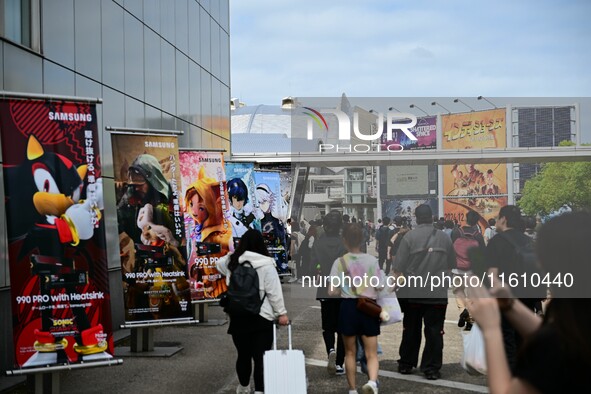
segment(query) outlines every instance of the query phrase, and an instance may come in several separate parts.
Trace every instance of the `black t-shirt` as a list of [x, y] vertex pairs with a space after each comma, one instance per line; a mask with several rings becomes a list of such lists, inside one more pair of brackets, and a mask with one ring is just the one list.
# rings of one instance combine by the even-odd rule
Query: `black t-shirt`
[[[516, 266], [518, 265], [517, 254], [513, 245], [501, 235], [498, 234], [490, 240], [485, 250], [485, 259], [487, 267], [492, 268], [498, 268], [500, 273], [510, 274], [515, 272], [520, 273]], [[531, 242], [530, 238], [521, 232], [515, 229], [510, 229], [503, 232], [504, 235], [508, 237], [519, 246], [523, 246]]]
[[[586, 362], [587, 366], [583, 366], [581, 362], [577, 362], [576, 357], [567, 352], [557, 330], [550, 324], [546, 324], [539, 329], [525, 344], [518, 357], [514, 376], [526, 381], [542, 393], [591, 393], [591, 380], [589, 379], [588, 360]], [[581, 312], [588, 313], [586, 310]]]

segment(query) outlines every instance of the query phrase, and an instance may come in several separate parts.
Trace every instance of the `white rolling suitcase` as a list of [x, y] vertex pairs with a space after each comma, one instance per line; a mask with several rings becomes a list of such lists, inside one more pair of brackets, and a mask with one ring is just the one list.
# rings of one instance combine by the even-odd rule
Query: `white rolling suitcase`
[[307, 382], [305, 368], [305, 358], [302, 350], [293, 350], [292, 347], [291, 322], [288, 326], [288, 349], [277, 350], [277, 324], [274, 324], [273, 331], [273, 349], [264, 353], [264, 376], [265, 394], [305, 394], [307, 391]]

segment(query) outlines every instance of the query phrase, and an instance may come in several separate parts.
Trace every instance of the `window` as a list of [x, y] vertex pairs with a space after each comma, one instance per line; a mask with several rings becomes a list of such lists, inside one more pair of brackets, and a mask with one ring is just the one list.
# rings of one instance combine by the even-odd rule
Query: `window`
[[39, 0], [0, 0], [0, 35], [5, 38], [16, 43], [40, 52], [40, 5]]

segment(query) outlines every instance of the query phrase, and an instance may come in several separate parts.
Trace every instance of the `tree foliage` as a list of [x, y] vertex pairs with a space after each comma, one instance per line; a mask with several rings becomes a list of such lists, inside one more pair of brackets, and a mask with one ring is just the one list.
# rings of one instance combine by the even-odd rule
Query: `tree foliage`
[[[543, 165], [540, 172], [530, 180], [526, 181], [521, 198], [517, 203], [527, 215], [546, 215], [566, 205], [575, 210], [591, 208], [591, 161], [581, 162], [550, 162]], [[570, 141], [562, 141], [559, 146], [571, 146], [575, 144]]]

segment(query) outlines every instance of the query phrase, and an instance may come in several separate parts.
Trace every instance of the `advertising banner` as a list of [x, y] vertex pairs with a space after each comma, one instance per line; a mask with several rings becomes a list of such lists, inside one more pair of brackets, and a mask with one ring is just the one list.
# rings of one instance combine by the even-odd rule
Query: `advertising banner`
[[261, 231], [260, 219], [255, 216], [255, 204], [256, 200], [254, 194], [255, 186], [253, 174], [254, 168], [254, 163], [235, 163], [225, 162], [225, 168], [227, 183], [227, 191], [230, 204], [230, 212], [229, 217], [232, 227], [232, 235], [235, 248], [237, 246], [241, 237], [249, 228]]
[[382, 150], [387, 150], [388, 145], [400, 145], [404, 147], [404, 150], [413, 150], [436, 149], [437, 137], [437, 116], [429, 116], [427, 117], [417, 118], [417, 125], [408, 130], [417, 137], [417, 141], [414, 141], [408, 138], [406, 134], [400, 130], [392, 130], [392, 140], [387, 140], [387, 135], [385, 131], [382, 136]]
[[[507, 164], [462, 164], [460, 165], [443, 165], [444, 218], [451, 220], [456, 220], [461, 224], [465, 224], [465, 216], [469, 210], [473, 210], [480, 214], [480, 224], [484, 229], [487, 225], [486, 221], [490, 218], [496, 217], [500, 208], [508, 203], [507, 190]], [[506, 133], [505, 108], [493, 110], [442, 116], [443, 149], [471, 149], [502, 148], [506, 147]]]
[[293, 180], [293, 173], [291, 165], [276, 165], [272, 166], [262, 166], [260, 167], [270, 171], [275, 171], [279, 172], [280, 176], [280, 187], [281, 193], [280, 204], [280, 208], [278, 211], [279, 219], [286, 223], [288, 218], [290, 217], [289, 207], [291, 198], [291, 192]]
[[112, 134], [113, 164], [114, 168], [120, 248], [126, 317], [126, 321], [152, 321], [190, 317], [189, 304], [191, 300], [189, 282], [187, 278], [183, 215], [181, 209], [180, 170], [177, 137], [167, 136], [132, 134]]
[[0, 125], [1, 131], [8, 245], [15, 354], [16, 367], [50, 366], [112, 359], [113, 345], [104, 223], [101, 164], [95, 104], [57, 101], [2, 99], [0, 103]]
[[430, 206], [434, 216], [438, 216], [438, 208], [437, 199], [420, 199], [414, 200], [393, 199], [389, 200], [383, 200], [382, 207], [383, 215], [392, 219], [397, 216], [407, 218], [408, 222], [415, 226], [416, 224], [415, 210], [419, 205], [426, 204]]
[[192, 300], [214, 299], [227, 290], [225, 278], [217, 271], [216, 264], [218, 259], [234, 249], [232, 237], [232, 226], [229, 220], [230, 208], [226, 187], [226, 179], [222, 152], [213, 152], [181, 151], [180, 156], [181, 180], [181, 191], [184, 220], [187, 243], [188, 269]]
[[494, 148], [502, 148], [506, 147], [506, 112], [505, 108], [498, 109], [458, 114], [442, 115], [442, 149], [471, 149]]
[[263, 235], [268, 252], [275, 260], [279, 274], [284, 274], [288, 272], [288, 268], [286, 234], [285, 222], [280, 219], [281, 215], [281, 195], [280, 174], [277, 172], [258, 171], [254, 170], [255, 194], [255, 216], [260, 218], [261, 231]]

